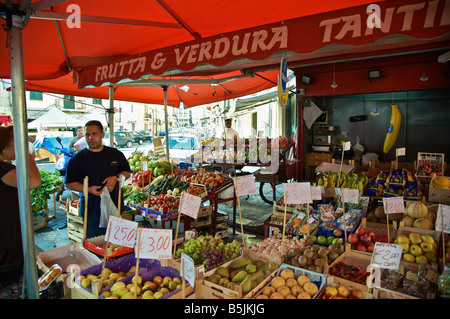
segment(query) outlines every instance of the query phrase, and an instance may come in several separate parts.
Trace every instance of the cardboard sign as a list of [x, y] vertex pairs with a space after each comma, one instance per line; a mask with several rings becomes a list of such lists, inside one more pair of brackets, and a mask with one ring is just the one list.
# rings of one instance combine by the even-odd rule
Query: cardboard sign
[[255, 194], [257, 193], [255, 179], [254, 175], [243, 175], [245, 176], [241, 176], [233, 178], [236, 193], [239, 197], [248, 195]]
[[372, 259], [372, 264], [380, 267], [386, 269], [398, 269], [401, 261], [403, 248], [401, 245], [380, 242], [376, 242], [374, 249], [375, 254], [373, 254]]
[[311, 190], [312, 200], [321, 200], [322, 198], [322, 190], [323, 186], [313, 186], [315, 187], [311, 187]]
[[403, 197], [397, 196], [395, 197], [391, 197], [383, 198], [383, 202], [384, 210], [386, 214], [390, 214], [403, 213], [405, 210], [404, 200]]
[[129, 248], [133, 248], [135, 244], [135, 240], [137, 232], [138, 223], [113, 216], [110, 216], [107, 229], [105, 234], [109, 234], [109, 242]]
[[298, 183], [283, 183], [285, 198], [285, 204], [307, 204], [312, 203], [311, 186], [309, 182], [302, 182]]
[[396, 150], [396, 154], [397, 158], [399, 156], [406, 156], [406, 148], [399, 148], [397, 149]]
[[349, 140], [348, 142], [344, 142], [343, 145], [343, 150], [346, 151], [350, 150], [351, 148], [351, 143]]
[[[141, 235], [140, 240], [139, 257], [145, 259], [171, 259], [172, 237], [172, 229], [163, 229], [145, 228], [141, 228], [140, 231]], [[138, 248], [136, 244], [135, 250], [136, 254]]]
[[[450, 206], [439, 204], [436, 221], [435, 228], [436, 231], [438, 231], [446, 233], [450, 233]], [[445, 227], [442, 227], [442, 216], [444, 220], [443, 222]]]
[[357, 189], [342, 188], [342, 201], [345, 203], [351, 203], [358, 204], [359, 202], [359, 190]]
[[197, 219], [198, 212], [201, 204], [201, 199], [200, 197], [183, 192], [181, 196], [179, 207], [179, 212], [192, 218]]
[[187, 280], [192, 287], [195, 287], [195, 282], [196, 276], [195, 265], [193, 259], [189, 256], [183, 253], [181, 253], [181, 259], [183, 263], [184, 261], [184, 275], [183, 272], [183, 267], [181, 267], [180, 272], [182, 276], [183, 277]]

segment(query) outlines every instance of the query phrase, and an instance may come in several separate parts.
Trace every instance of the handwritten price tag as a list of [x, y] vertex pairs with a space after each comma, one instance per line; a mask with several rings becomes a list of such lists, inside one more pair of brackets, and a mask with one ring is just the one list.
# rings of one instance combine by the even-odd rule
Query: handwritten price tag
[[[171, 259], [172, 257], [171, 251], [172, 247], [172, 229], [163, 229], [141, 228], [140, 233], [139, 257], [145, 259]], [[136, 244], [135, 250], [137, 254], [138, 248]]]
[[316, 187], [311, 187], [312, 200], [321, 200], [322, 198], [322, 187], [324, 186], [314, 186]]
[[374, 249], [376, 252], [373, 257], [372, 264], [377, 265], [381, 268], [390, 269], [398, 269], [399, 267], [402, 255], [403, 247], [400, 245], [393, 244], [380, 242], [376, 242]]
[[[440, 231], [446, 233], [450, 233], [450, 206], [439, 204], [436, 221], [435, 229], [436, 231]], [[444, 218], [444, 228], [442, 225], [442, 215]]]
[[404, 200], [403, 197], [389, 197], [387, 198], [383, 198], [383, 204], [386, 215], [387, 214], [403, 213], [405, 210]]
[[359, 202], [359, 190], [357, 189], [342, 188], [342, 199], [344, 203], [351, 203], [358, 204]]
[[181, 198], [179, 206], [179, 212], [192, 218], [197, 219], [199, 208], [201, 204], [201, 199], [200, 197], [183, 192], [181, 196]]
[[[181, 255], [182, 262], [184, 262], [184, 277], [189, 283], [192, 287], [195, 287], [195, 277], [196, 279], [195, 265], [193, 259], [189, 256], [183, 253]], [[182, 266], [181, 268], [181, 275], [183, 276]]]
[[148, 170], [148, 162], [146, 161], [142, 161], [141, 164], [141, 168], [142, 172], [144, 172]]
[[285, 204], [305, 204], [312, 203], [311, 186], [309, 182], [301, 182], [299, 183], [285, 183], [283, 184], [286, 201], [285, 199]]
[[109, 234], [109, 242], [129, 248], [133, 248], [135, 244], [135, 239], [138, 227], [138, 223], [113, 216], [110, 216], [107, 229], [105, 234]]
[[243, 175], [245, 176], [241, 176], [233, 178], [233, 180], [235, 187], [236, 193], [239, 197], [248, 195], [255, 194], [257, 193], [256, 189], [255, 178], [253, 175]]

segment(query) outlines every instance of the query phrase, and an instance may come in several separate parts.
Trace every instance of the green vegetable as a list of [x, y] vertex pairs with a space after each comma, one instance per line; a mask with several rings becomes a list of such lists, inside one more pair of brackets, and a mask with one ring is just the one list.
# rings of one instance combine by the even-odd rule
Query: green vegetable
[[63, 184], [64, 180], [60, 175], [59, 171], [52, 172], [45, 170], [40, 170], [41, 180], [41, 185], [37, 188], [30, 191], [30, 195], [32, 203], [32, 210], [33, 216], [43, 211], [48, 209], [48, 205], [47, 200], [50, 199], [50, 195], [55, 191]]

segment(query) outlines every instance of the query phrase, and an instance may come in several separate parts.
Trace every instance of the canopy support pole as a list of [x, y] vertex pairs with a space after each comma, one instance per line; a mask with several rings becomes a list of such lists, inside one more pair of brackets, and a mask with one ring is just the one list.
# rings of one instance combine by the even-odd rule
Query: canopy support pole
[[165, 85], [162, 87], [164, 92], [164, 109], [165, 123], [166, 149], [166, 158], [168, 161], [170, 156], [169, 151], [169, 144], [168, 125], [169, 125], [168, 121], [167, 98], [167, 94], [168, 86], [166, 85]]
[[113, 86], [110, 85], [109, 88], [109, 108], [108, 112], [109, 114], [108, 119], [109, 123], [110, 135], [110, 147], [114, 147], [114, 90]]
[[26, 108], [25, 87], [22, 29], [14, 26], [14, 21], [12, 26], [8, 33], [11, 76], [11, 81], [14, 127], [15, 155], [18, 190], [18, 196], [24, 263], [24, 268], [23, 285], [26, 289], [26, 297], [29, 299], [39, 299], [38, 278], [36, 265], [34, 235], [32, 224], [32, 217], [30, 191], [30, 186], [28, 178], [29, 167], [27, 135], [28, 137]]

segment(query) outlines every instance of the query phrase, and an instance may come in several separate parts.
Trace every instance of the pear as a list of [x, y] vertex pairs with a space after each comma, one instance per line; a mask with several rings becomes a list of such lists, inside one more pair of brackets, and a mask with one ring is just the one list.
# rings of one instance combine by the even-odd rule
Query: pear
[[90, 287], [91, 283], [91, 280], [87, 278], [86, 278], [82, 280], [81, 283], [81, 287], [85, 288]]
[[121, 299], [126, 293], [129, 293], [129, 289], [126, 287], [121, 287], [123, 288], [119, 288], [113, 291], [110, 292], [114, 295], [118, 295]]
[[124, 282], [119, 282], [121, 281], [117, 282], [110, 288], [111, 293], [112, 292], [120, 288], [125, 288], [126, 286]]

